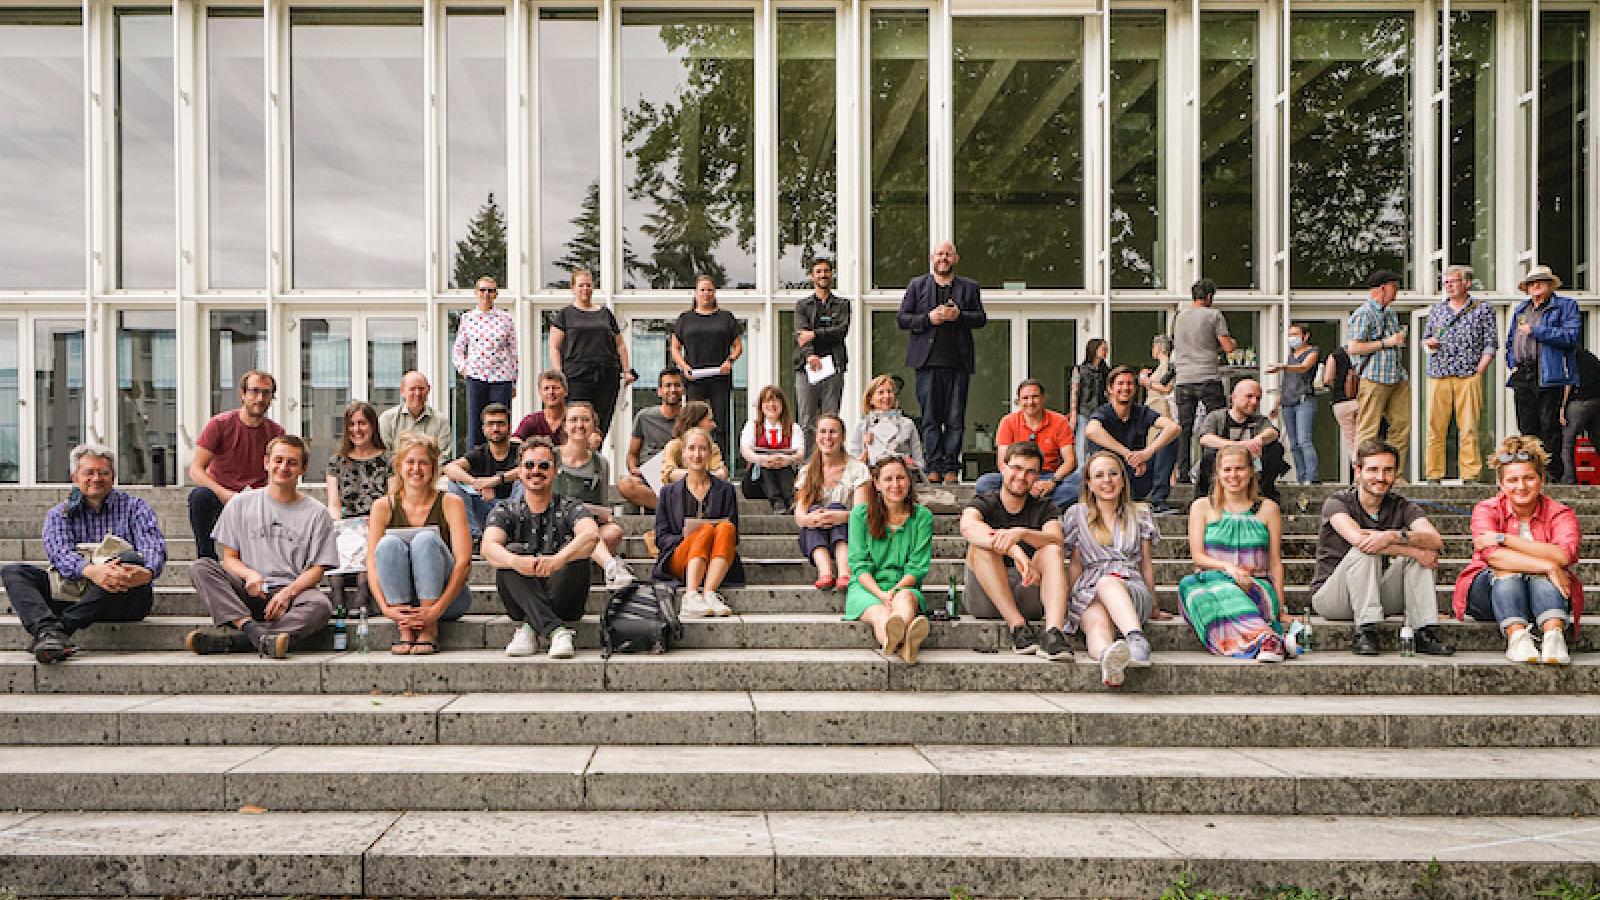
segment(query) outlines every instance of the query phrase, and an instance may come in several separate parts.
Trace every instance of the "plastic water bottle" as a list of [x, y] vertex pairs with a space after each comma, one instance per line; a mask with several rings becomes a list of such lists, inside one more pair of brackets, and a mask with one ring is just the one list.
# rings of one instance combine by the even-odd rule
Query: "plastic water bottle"
[[1416, 655], [1415, 650], [1415, 642], [1413, 629], [1408, 626], [1403, 626], [1399, 632], [1399, 655], [1402, 657], [1413, 657]]
[[1314, 649], [1313, 638], [1313, 631], [1309, 607], [1302, 614], [1300, 621], [1301, 627], [1299, 638], [1299, 644], [1302, 655], [1310, 652]]
[[341, 605], [335, 612], [333, 639], [333, 649], [339, 653], [347, 650], [348, 644], [347, 610]]
[[357, 643], [357, 652], [366, 653], [369, 649], [369, 626], [367, 609], [364, 604], [360, 610], [356, 633]]
[[947, 613], [952, 620], [960, 618], [960, 607], [959, 584], [957, 576], [951, 575], [948, 582], [946, 608]]

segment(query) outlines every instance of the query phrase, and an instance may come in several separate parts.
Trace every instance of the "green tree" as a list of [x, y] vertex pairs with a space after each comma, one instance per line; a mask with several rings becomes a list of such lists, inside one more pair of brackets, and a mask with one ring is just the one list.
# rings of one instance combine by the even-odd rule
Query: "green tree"
[[494, 277], [501, 286], [507, 282], [507, 231], [505, 217], [491, 191], [484, 204], [469, 223], [467, 237], [457, 242], [452, 284], [456, 288], [472, 288], [480, 277]]
[[590, 181], [578, 215], [569, 220], [576, 230], [572, 237], [566, 242], [564, 255], [550, 264], [567, 273], [569, 277], [561, 284], [551, 285], [557, 287], [570, 287], [570, 273], [578, 269], [587, 269], [593, 272], [599, 272], [601, 261], [601, 235], [599, 181]]

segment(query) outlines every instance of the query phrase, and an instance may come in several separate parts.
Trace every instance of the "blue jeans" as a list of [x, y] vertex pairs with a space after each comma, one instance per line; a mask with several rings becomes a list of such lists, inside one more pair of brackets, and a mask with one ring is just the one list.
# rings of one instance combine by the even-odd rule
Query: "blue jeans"
[[922, 418], [922, 437], [927, 473], [932, 474], [959, 473], [970, 374], [963, 369], [936, 367], [916, 370], [915, 388]]
[[488, 382], [468, 377], [466, 381], [467, 397], [468, 433], [467, 448], [472, 448], [485, 443], [481, 420], [482, 410], [491, 403], [500, 403], [510, 408], [515, 382]]
[[1570, 608], [1567, 600], [1547, 577], [1522, 574], [1494, 576], [1490, 590], [1492, 609], [1503, 633], [1511, 623], [1526, 626], [1533, 622], [1540, 626], [1550, 619], [1559, 619], [1564, 623], [1568, 621]]
[[468, 517], [470, 532], [475, 541], [481, 538], [489, 513], [499, 500], [486, 500], [473, 488], [449, 480], [447, 488], [450, 492], [464, 501]]
[[[377, 579], [389, 606], [419, 606], [422, 599], [435, 599], [440, 596], [448, 581], [455, 562], [452, 552], [440, 535], [431, 530], [415, 533], [409, 542], [394, 534], [385, 534], [375, 547], [374, 556]], [[464, 583], [460, 591], [440, 618], [444, 621], [454, 621], [464, 616], [470, 605], [470, 586]]]
[[[1069, 492], [1069, 487], [1075, 483], [1072, 475], [1055, 484], [1050, 495], [1051, 502], [1063, 509], [1072, 504], [1066, 499], [1069, 495], [1074, 503], [1078, 495], [1077, 488], [1073, 487]], [[1003, 476], [997, 472], [991, 472], [980, 476], [975, 485], [975, 493], [980, 494], [999, 490], [1003, 484]]]
[[1314, 399], [1308, 399], [1300, 403], [1281, 407], [1287, 442], [1290, 448], [1298, 481], [1303, 484], [1319, 483], [1319, 460], [1313, 441], [1313, 429], [1317, 405]]
[[[1124, 464], [1125, 476], [1129, 478], [1130, 495], [1133, 500], [1147, 500], [1154, 504], [1165, 504], [1171, 493], [1171, 477], [1178, 454], [1178, 441], [1174, 441], [1157, 451], [1148, 463], [1145, 473], [1139, 476], [1132, 475], [1131, 470]], [[1080, 496], [1086, 462], [1080, 461], [1079, 467], [1054, 490], [1052, 500], [1063, 510], [1077, 503]]]

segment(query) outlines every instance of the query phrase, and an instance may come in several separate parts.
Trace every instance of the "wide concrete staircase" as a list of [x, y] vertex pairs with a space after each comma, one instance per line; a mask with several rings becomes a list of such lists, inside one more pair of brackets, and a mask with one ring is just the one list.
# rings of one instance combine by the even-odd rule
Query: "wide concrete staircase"
[[[148, 621], [90, 628], [73, 662], [36, 667], [8, 604], [0, 612], [0, 808], [0, 883], [21, 895], [580, 896], [1156, 897], [1180, 879], [1235, 893], [1280, 883], [1366, 897], [1527, 897], [1556, 879], [1600, 880], [1600, 654], [1578, 653], [1569, 669], [1510, 666], [1492, 624], [1447, 622], [1443, 631], [1461, 650], [1451, 659], [1397, 657], [1391, 621], [1386, 656], [1368, 660], [1347, 653], [1348, 627], [1316, 621], [1316, 650], [1276, 667], [1206, 655], [1182, 619], [1149, 624], [1156, 662], [1110, 692], [1083, 651], [1066, 664], [1013, 655], [999, 622], [937, 622], [918, 666], [880, 658], [864, 625], [840, 623], [841, 595], [813, 590], [789, 522], [746, 504], [741, 548], [752, 584], [725, 592], [736, 618], [687, 622], [683, 647], [661, 656], [598, 657], [596, 587], [574, 661], [505, 657], [511, 630], [486, 565], [474, 563], [472, 614], [443, 628], [439, 656], [390, 656], [393, 627], [375, 619], [371, 652], [332, 652], [329, 635], [282, 660], [194, 656], [180, 650], [184, 632], [206, 621], [186, 575], [194, 554], [180, 489], [143, 490], [162, 518], [173, 554]], [[1466, 513], [1487, 488], [1412, 488], [1447, 539], [1440, 568], [1439, 608], [1470, 552]], [[22, 489], [0, 493], [0, 560], [43, 560], [38, 522], [63, 491]], [[1288, 603], [1305, 607], [1322, 488], [1287, 490]], [[1190, 570], [1181, 515], [1160, 519], [1159, 603], [1176, 610], [1176, 581]], [[929, 596], [941, 603], [949, 576], [963, 569], [954, 508], [940, 510]], [[1600, 491], [1556, 489], [1600, 535]], [[1588, 537], [1579, 577], [1600, 585], [1600, 539]], [[630, 537], [625, 552], [641, 575], [647, 570], [642, 539]], [[642, 535], [650, 520], [626, 516], [629, 534]]]

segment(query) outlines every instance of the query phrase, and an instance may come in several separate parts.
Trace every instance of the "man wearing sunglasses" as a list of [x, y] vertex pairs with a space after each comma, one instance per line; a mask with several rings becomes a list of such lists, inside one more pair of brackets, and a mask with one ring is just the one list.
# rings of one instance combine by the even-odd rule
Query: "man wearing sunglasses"
[[553, 493], [559, 460], [553, 446], [545, 437], [534, 437], [520, 447], [518, 472], [523, 490], [522, 497], [498, 504], [490, 514], [482, 543], [482, 555], [496, 570], [496, 589], [510, 617], [519, 623], [506, 651], [508, 656], [531, 656], [540, 637], [548, 641], [550, 659], [571, 659], [575, 654], [572, 624], [584, 614], [591, 576], [589, 561], [599, 540], [599, 528], [592, 514], [582, 502]]
[[188, 469], [189, 479], [195, 486], [188, 499], [189, 516], [196, 542], [197, 559], [218, 559], [213, 531], [226, 505], [242, 490], [266, 486], [269, 477], [264, 462], [268, 445], [286, 431], [266, 415], [275, 394], [275, 378], [265, 371], [251, 370], [241, 377], [238, 388], [240, 407], [214, 415], [201, 430]]

